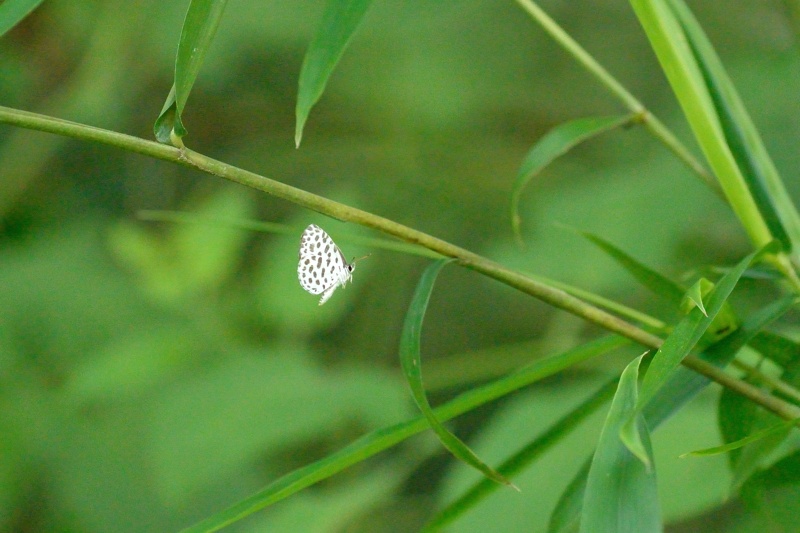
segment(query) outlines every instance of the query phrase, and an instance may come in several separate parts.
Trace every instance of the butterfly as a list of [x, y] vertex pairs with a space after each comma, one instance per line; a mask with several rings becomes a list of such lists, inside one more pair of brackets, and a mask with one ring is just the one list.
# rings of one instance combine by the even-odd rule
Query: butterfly
[[345, 287], [346, 283], [351, 280], [357, 258], [352, 263], [348, 263], [341, 251], [328, 234], [318, 226], [312, 224], [307, 227], [302, 234], [299, 251], [298, 274], [299, 283], [303, 289], [312, 294], [322, 294], [319, 305], [324, 304], [332, 295], [339, 286]]

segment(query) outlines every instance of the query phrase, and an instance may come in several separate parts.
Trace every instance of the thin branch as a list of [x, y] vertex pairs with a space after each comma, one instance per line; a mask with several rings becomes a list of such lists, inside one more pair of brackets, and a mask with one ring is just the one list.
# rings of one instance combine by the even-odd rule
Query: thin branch
[[[192, 168], [256, 189], [334, 218], [372, 228], [407, 242], [420, 245], [444, 256], [455, 258], [459, 264], [492, 278], [563, 310], [580, 317], [609, 331], [617, 333], [646, 347], [656, 349], [662, 345], [662, 339], [559, 289], [546, 285], [463, 248], [380, 216], [352, 207], [224, 163], [185, 148], [180, 149], [116, 132], [0, 106], [0, 122], [17, 126], [100, 143]], [[800, 417], [797, 407], [767, 394], [747, 383], [730, 376], [718, 368], [693, 356], [687, 356], [683, 361], [684, 365], [743, 395], [787, 420]]]

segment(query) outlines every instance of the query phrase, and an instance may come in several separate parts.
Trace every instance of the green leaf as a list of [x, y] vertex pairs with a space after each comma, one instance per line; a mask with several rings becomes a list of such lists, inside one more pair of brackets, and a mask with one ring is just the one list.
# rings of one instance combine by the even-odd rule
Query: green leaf
[[773, 237], [747, 185], [735, 158], [731, 152], [717, 109], [687, 36], [666, 0], [630, 0], [635, 12], [641, 23], [698, 142], [718, 180], [730, 204], [756, 248], [765, 246]]
[[789, 338], [773, 332], [763, 331], [752, 339], [751, 346], [765, 357], [769, 359], [782, 368], [794, 370], [800, 363], [800, 344]]
[[305, 123], [312, 108], [322, 95], [328, 80], [371, 4], [373, 0], [329, 0], [324, 13], [320, 27], [310, 45], [303, 62], [299, 79], [298, 96], [296, 107], [296, 128], [295, 137], [296, 147], [300, 145]]
[[685, 290], [682, 286], [648, 267], [608, 241], [593, 233], [577, 230], [579, 234], [594, 244], [612, 258], [633, 276], [636, 280], [656, 294], [662, 297], [667, 301], [677, 306], [683, 299]]
[[0, 3], [0, 36], [5, 34], [27, 16], [41, 4], [44, 0], [6, 0]]
[[577, 473], [561, 495], [550, 517], [548, 528], [548, 533], [572, 533], [578, 531], [588, 475], [592, 464], [593, 457], [588, 457], [581, 468]]
[[782, 433], [784, 437], [792, 427], [798, 423], [800, 419], [783, 420], [773, 425], [755, 432], [739, 440], [722, 445], [703, 449], [685, 453], [680, 456], [681, 458], [690, 457], [696, 457], [717, 455], [741, 448], [747, 445], [761, 440], [777, 433]]
[[424, 272], [417, 287], [405, 319], [400, 344], [400, 355], [402, 368], [411, 389], [413, 398], [444, 446], [456, 457], [475, 468], [494, 481], [514, 487], [512, 483], [499, 473], [481, 461], [471, 449], [442, 425], [433, 412], [427, 399], [421, 377], [421, 331], [424, 318], [436, 278], [443, 267], [454, 260], [442, 259], [431, 264]]
[[[646, 466], [652, 463], [652, 450], [644, 418], [637, 406], [638, 369], [643, 355], [630, 363], [623, 372], [596, 449], [588, 476], [581, 519], [580, 531], [587, 533], [640, 533], [662, 531], [660, 505], [658, 499], [655, 470]], [[640, 461], [619, 439], [620, 430], [633, 417], [643, 444], [642, 448], [646, 456], [646, 461]]]
[[[176, 60], [174, 85], [154, 126], [154, 131], [158, 140], [163, 143], [172, 142], [180, 145], [180, 139], [188, 133], [182, 123], [182, 115], [190, 93], [223, 14], [227, 0], [191, 0], [182, 29]], [[170, 132], [177, 138], [170, 139]]]
[[708, 314], [703, 303], [703, 297], [713, 289], [714, 284], [704, 278], [701, 278], [689, 288], [686, 294], [686, 300], [684, 300], [683, 311], [688, 314], [691, 310], [692, 307], [697, 307], [707, 318]]
[[[506, 476], [511, 476], [522, 471], [531, 463], [556, 445], [583, 421], [609, 400], [613, 396], [618, 380], [614, 378], [599, 389], [558, 421], [553, 426], [509, 458], [498, 468], [499, 472]], [[422, 531], [436, 531], [449, 524], [497, 490], [499, 485], [487, 479], [482, 479], [452, 503], [438, 513]]]
[[757, 514], [764, 524], [769, 524], [768, 532], [790, 532], [797, 531], [798, 507], [800, 500], [800, 452], [795, 452], [767, 469], [755, 475], [742, 487], [741, 495], [748, 509]]
[[750, 191], [773, 236], [782, 243], [787, 250], [797, 250], [800, 243], [800, 216], [741, 99], [710, 42], [691, 12], [681, 0], [670, 0], [671, 5], [688, 39], [704, 77], [721, 122], [725, 136]]
[[635, 115], [605, 117], [591, 117], [574, 120], [555, 127], [542, 137], [528, 152], [517, 174], [511, 197], [511, 212], [512, 228], [516, 237], [521, 241], [521, 219], [519, 215], [519, 203], [522, 192], [530, 181], [534, 177], [557, 158], [565, 154], [574, 147], [607, 131], [630, 123], [635, 119]]
[[[684, 358], [701, 338], [722, 307], [744, 271], [763, 250], [759, 250], [750, 254], [724, 276], [709, 296], [707, 308], [708, 316], [703, 315], [697, 307], [680, 321], [653, 358], [644, 377], [639, 398], [639, 412], [653, 398], [658, 390], [665, 384]], [[635, 418], [631, 417], [628, 423], [624, 424], [620, 435], [628, 448], [643, 461], [648, 461]]]
[[[343, 470], [430, 428], [428, 420], [423, 416], [375, 431], [365, 435], [347, 446], [317, 461], [284, 475], [256, 493], [224, 509], [185, 529], [183, 533], [195, 533], [216, 531], [322, 480], [329, 478]], [[559, 372], [597, 356], [629, 344], [629, 340], [616, 336], [608, 336], [590, 342], [557, 355], [536, 362], [517, 372], [463, 394], [434, 410], [436, 417], [440, 420], [448, 420]]]
[[[774, 302], [748, 317], [735, 332], [705, 350], [698, 357], [720, 367], [727, 366], [743, 346], [759, 335], [761, 330], [773, 321], [781, 317], [792, 308], [795, 302], [794, 297], [790, 296]], [[645, 407], [643, 412], [649, 428], [653, 431], [657, 428], [673, 414], [706, 387], [711, 382], [708, 378], [685, 368], [678, 368], [668, 381], [656, 394], [652, 401]], [[559, 533], [569, 531], [568, 527], [578, 523], [581, 505], [588, 467], [588, 462], [585, 471], [576, 475], [553, 512], [551, 519], [550, 531]]]

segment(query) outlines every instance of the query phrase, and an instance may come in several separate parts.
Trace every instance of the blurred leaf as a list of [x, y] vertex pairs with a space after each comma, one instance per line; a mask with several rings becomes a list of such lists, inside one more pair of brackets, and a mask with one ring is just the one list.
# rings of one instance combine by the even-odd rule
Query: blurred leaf
[[15, 26], [41, 4], [44, 0], [5, 0], [0, 3], [0, 36], [4, 35]]
[[170, 142], [170, 135], [172, 131], [179, 139], [188, 134], [182, 123], [182, 115], [191, 90], [221, 19], [227, 0], [191, 0], [182, 29], [176, 60], [174, 85], [154, 126], [154, 131], [158, 140], [163, 143]]
[[729, 202], [755, 247], [764, 247], [773, 237], [750, 191], [731, 151], [714, 102], [688, 37], [665, 0], [629, 0], [652, 46], [701, 148], [724, 191]]
[[478, 458], [476, 454], [457, 437], [447, 430], [436, 417], [428, 402], [421, 376], [421, 331], [424, 318], [436, 278], [443, 267], [454, 260], [442, 259], [431, 264], [423, 273], [405, 318], [399, 349], [402, 368], [412, 392], [412, 396], [425, 417], [445, 448], [449, 450], [455, 457], [472, 466], [494, 481], [514, 487], [512, 483]]
[[[708, 316], [704, 316], [698, 308], [693, 310], [681, 320], [652, 359], [642, 383], [638, 409], [639, 411], [654, 397], [656, 393], [668, 380], [683, 359], [692, 349], [712, 322], [734, 288], [743, 272], [763, 250], [759, 250], [750, 254], [722, 278], [708, 298]], [[647, 460], [646, 450], [637, 429], [633, 416], [622, 428], [621, 437], [630, 450], [643, 461]]]
[[750, 191], [773, 237], [781, 242], [787, 250], [797, 250], [800, 243], [800, 216], [740, 97], [706, 35], [686, 5], [680, 0], [669, 0], [690, 44], [718, 113], [725, 136]]
[[601, 237], [589, 232], [578, 231], [578, 233], [601, 249], [619, 264], [644, 286], [674, 305], [680, 304], [684, 295], [685, 290], [682, 286], [648, 267], [630, 255]]
[[763, 331], [754, 337], [750, 344], [752, 348], [760, 352], [763, 356], [772, 361], [783, 369], [796, 371], [800, 364], [800, 344], [785, 336], [773, 332]]
[[511, 212], [512, 228], [517, 239], [522, 243], [521, 228], [521, 219], [519, 213], [519, 203], [522, 192], [530, 181], [540, 172], [557, 158], [563, 155], [576, 146], [605, 132], [631, 123], [635, 119], [635, 115], [621, 115], [609, 117], [591, 117], [574, 120], [560, 125], [552, 129], [540, 139], [536, 143], [528, 152], [517, 174], [511, 197]]
[[800, 497], [800, 452], [796, 452], [778, 462], [768, 469], [753, 476], [742, 486], [741, 495], [748, 508], [759, 514], [762, 522], [769, 525], [768, 531], [789, 533], [797, 530], [797, 525]]
[[276, 453], [304, 442], [320, 442], [337, 429], [358, 422], [365, 426], [391, 424], [411, 414], [400, 380], [387, 379], [386, 373], [379, 368], [362, 366], [355, 371], [324, 370], [299, 349], [271, 347], [258, 353], [241, 352], [239, 357], [227, 360], [193, 379], [185, 379], [152, 398], [148, 416], [151, 421], [146, 441], [154, 475], [161, 494], [168, 501], [179, 501], [192, 492], [226, 478], [270, 452]]
[[[417, 418], [375, 431], [365, 435], [347, 446], [319, 460], [286, 474], [256, 493], [184, 530], [185, 533], [196, 533], [217, 530], [302, 490], [343, 470], [430, 428], [428, 420], [424, 417]], [[608, 336], [589, 342], [560, 354], [539, 361], [515, 373], [474, 389], [435, 409], [435, 415], [440, 420], [448, 420], [572, 366], [628, 344], [628, 340], [615, 336]]]
[[373, 0], [328, 0], [320, 26], [308, 48], [303, 62], [299, 79], [298, 94], [296, 109], [296, 122], [295, 143], [298, 148], [301, 141], [305, 123], [312, 108], [322, 95], [328, 80], [371, 4]]
[[[614, 378], [562, 417], [546, 431], [503, 462], [497, 470], [505, 476], [512, 476], [520, 472], [533, 462], [562, 441], [572, 430], [612, 397], [618, 380]], [[486, 478], [475, 484], [456, 500], [442, 510], [430, 521], [423, 531], [437, 531], [455, 520], [467, 511], [474, 507], [500, 486]]]
[[[653, 464], [649, 433], [638, 405], [638, 371], [643, 355], [630, 363], [623, 372], [594, 456], [588, 476], [581, 519], [580, 531], [590, 533], [638, 533], [662, 531], [661, 516], [654, 468], [648, 466]], [[623, 426], [629, 424], [631, 419], [635, 420], [646, 459], [637, 458], [619, 438]]]
[[717, 455], [741, 448], [749, 444], [756, 442], [774, 434], [780, 432], [784, 434], [781, 440], [788, 434], [788, 430], [792, 428], [800, 419], [793, 420], [783, 420], [776, 424], [753, 433], [737, 441], [731, 442], [724, 445], [692, 451], [681, 455], [681, 457], [697, 457]]
[[592, 463], [593, 457], [588, 457], [580, 469], [575, 475], [560, 497], [550, 516], [547, 533], [573, 533], [578, 531], [580, 526], [580, 520], [582, 511], [587, 480]]
[[160, 324], [149, 330], [139, 329], [131, 336], [120, 335], [72, 371], [63, 385], [63, 391], [68, 399], [78, 403], [119, 401], [136, 395], [163, 382], [167, 378], [186, 365], [199, 350], [201, 341], [194, 331], [184, 329], [174, 324]]
[[[163, 238], [158, 238], [140, 225], [123, 222], [113, 228], [109, 235], [109, 245], [118, 258], [139, 276], [151, 297], [161, 301], [174, 302], [190, 295], [217, 288], [232, 274], [241, 258], [248, 235], [242, 231], [223, 224], [206, 225], [188, 224], [169, 225]], [[250, 217], [253, 212], [252, 198], [246, 190], [236, 187], [224, 187], [214, 194], [202, 199], [196, 206], [198, 216], [214, 217]]]

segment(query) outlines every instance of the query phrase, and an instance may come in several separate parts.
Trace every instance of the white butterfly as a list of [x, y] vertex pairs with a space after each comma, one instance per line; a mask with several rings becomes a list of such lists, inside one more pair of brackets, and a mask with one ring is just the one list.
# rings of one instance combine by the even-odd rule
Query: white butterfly
[[356, 260], [349, 264], [340, 250], [329, 235], [319, 227], [313, 224], [308, 226], [302, 234], [299, 251], [298, 278], [303, 289], [314, 295], [322, 293], [319, 305], [324, 304], [339, 286], [344, 287], [352, 278]]

